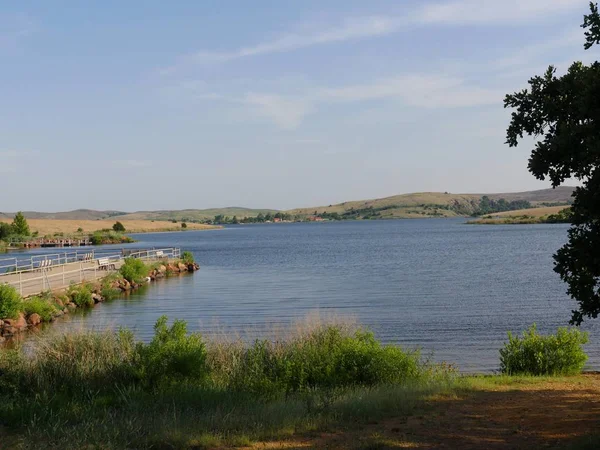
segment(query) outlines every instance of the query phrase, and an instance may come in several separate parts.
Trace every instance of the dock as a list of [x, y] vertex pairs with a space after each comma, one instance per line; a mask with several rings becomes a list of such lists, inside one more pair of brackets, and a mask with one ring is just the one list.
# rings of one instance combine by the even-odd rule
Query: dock
[[112, 252], [84, 252], [60, 253], [20, 258], [10, 258], [0, 259], [0, 284], [7, 284], [15, 287], [22, 297], [28, 297], [36, 295], [49, 290], [58, 290], [66, 288], [73, 284], [80, 284], [87, 281], [94, 281], [104, 278], [110, 273], [118, 271], [123, 264], [126, 258], [136, 258], [148, 262], [166, 260], [170, 261], [180, 259], [182, 251], [178, 248], [159, 249]]

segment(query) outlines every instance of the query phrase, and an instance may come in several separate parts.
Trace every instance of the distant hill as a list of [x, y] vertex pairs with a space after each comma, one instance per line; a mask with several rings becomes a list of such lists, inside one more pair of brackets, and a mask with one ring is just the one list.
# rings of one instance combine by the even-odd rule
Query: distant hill
[[[100, 211], [85, 209], [81, 209], [65, 212], [54, 212], [50, 213], [44, 212], [22, 211], [26, 218], [33, 219], [88, 220], [100, 220], [113, 218], [116, 220], [145, 220], [168, 221], [174, 220], [179, 221], [199, 221], [207, 219], [212, 219], [217, 215], [245, 217], [255, 217], [260, 213], [265, 214], [269, 213], [274, 214], [278, 210], [266, 209], [253, 209], [237, 207], [225, 207], [227, 208], [203, 209], [168, 210], [150, 211], [140, 211], [131, 213], [119, 211]], [[0, 219], [12, 219], [16, 213], [10, 212], [4, 213], [0, 212]]]
[[[76, 210], [63, 212], [54, 212], [50, 213], [44, 212], [22, 211], [26, 218], [33, 219], [50, 219], [73, 220], [99, 220], [127, 214], [126, 212], [116, 211], [101, 211], [86, 209], [80, 209]], [[0, 212], [0, 218], [12, 219], [16, 213], [4, 213]]]
[[[542, 206], [550, 204], [565, 204], [572, 200], [571, 196], [575, 188], [566, 186], [552, 189], [510, 193], [478, 194], [456, 194], [436, 192], [428, 192], [397, 195], [385, 198], [345, 202], [333, 205], [293, 209], [285, 212], [296, 216], [307, 217], [315, 214], [334, 213], [342, 214], [351, 211], [360, 211], [362, 217], [369, 216], [370, 212], [375, 212], [377, 218], [447, 217], [471, 215], [477, 208], [481, 197], [485, 195], [494, 200], [504, 199], [508, 201], [527, 200], [534, 206]], [[87, 209], [80, 209], [72, 211], [47, 213], [43, 212], [23, 211], [26, 217], [32, 219], [93, 220], [114, 219], [119, 220], [192, 221], [203, 221], [221, 215], [231, 217], [236, 216], [240, 219], [246, 217], [256, 217], [260, 212], [264, 215], [278, 213], [276, 209], [254, 209], [239, 207], [228, 207], [224, 208], [145, 211], [128, 213], [120, 211], [99, 211]], [[15, 212], [0, 213], [0, 219], [13, 219]]]
[[260, 213], [265, 214], [269, 213], [274, 214], [279, 211], [271, 209], [252, 209], [240, 207], [224, 207], [226, 208], [203, 209], [170, 210], [152, 211], [143, 211], [125, 214], [118, 217], [121, 220], [162, 220], [193, 221], [211, 219], [218, 215], [228, 216], [230, 217], [237, 216], [238, 218], [249, 217], [256, 217]]
[[384, 198], [358, 201], [351, 201], [333, 205], [294, 209], [287, 212], [293, 215], [306, 216], [336, 213], [341, 214], [356, 211], [362, 216], [369, 215], [369, 210], [379, 218], [399, 218], [438, 217], [448, 217], [470, 215], [474, 213], [478, 206], [481, 198], [485, 195], [494, 200], [504, 199], [508, 201], [524, 200], [529, 202], [534, 206], [541, 205], [545, 203], [552, 204], [557, 203], [566, 204], [573, 199], [570, 199], [575, 187], [560, 187], [558, 188], [524, 192], [510, 193], [478, 194], [457, 194], [434, 192], [415, 193], [398, 195]]

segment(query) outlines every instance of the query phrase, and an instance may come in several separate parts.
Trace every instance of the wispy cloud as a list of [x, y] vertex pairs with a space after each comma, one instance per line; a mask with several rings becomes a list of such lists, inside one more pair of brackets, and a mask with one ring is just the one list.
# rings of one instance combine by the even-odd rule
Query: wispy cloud
[[249, 93], [243, 98], [242, 102], [252, 106], [259, 114], [270, 119], [279, 126], [286, 129], [296, 129], [307, 116], [317, 110], [319, 105], [384, 100], [397, 100], [405, 106], [421, 108], [458, 108], [480, 106], [492, 104], [500, 104], [506, 91], [483, 88], [467, 83], [463, 78], [441, 75], [413, 74], [373, 81], [369, 83], [343, 87], [325, 88], [315, 88], [308, 90], [301, 95], [291, 95], [267, 93]]
[[272, 94], [247, 93], [242, 102], [251, 106], [260, 114], [274, 121], [276, 124], [285, 129], [293, 129], [299, 126], [305, 116], [312, 112], [314, 108], [313, 102], [310, 98], [290, 97]]
[[36, 31], [36, 26], [33, 20], [26, 15], [18, 14], [0, 14], [0, 48], [12, 45], [20, 39], [30, 35]]
[[177, 63], [160, 71], [164, 74], [172, 73], [187, 65], [194, 64], [217, 64], [241, 58], [292, 51], [308, 47], [388, 35], [413, 27], [437, 25], [454, 26], [478, 24], [495, 25], [511, 25], [521, 22], [537, 21], [576, 8], [581, 8], [581, 0], [456, 0], [425, 5], [401, 15], [373, 16], [358, 18], [347, 18], [327, 28], [309, 33], [289, 33], [273, 40], [228, 51], [218, 51], [202, 50], [192, 54], [180, 57]]
[[455, 0], [423, 6], [416, 16], [416, 21], [422, 24], [441, 24], [454, 25], [483, 24], [502, 25], [507, 24], [511, 25], [517, 22], [536, 21], [574, 9], [581, 9], [583, 1], [579, 0]]
[[125, 159], [127, 160], [114, 160], [113, 165], [119, 168], [141, 168], [148, 167], [152, 166], [152, 162], [147, 160]]

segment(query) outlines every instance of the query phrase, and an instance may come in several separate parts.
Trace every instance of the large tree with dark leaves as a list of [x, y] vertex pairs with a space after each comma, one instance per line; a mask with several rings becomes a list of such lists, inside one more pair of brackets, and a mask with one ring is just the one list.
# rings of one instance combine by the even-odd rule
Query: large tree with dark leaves
[[[537, 178], [543, 180], [549, 178], [554, 188], [570, 178], [581, 180], [581, 186], [576, 189], [572, 209], [572, 225], [568, 234], [568, 242], [554, 255], [555, 270], [568, 285], [568, 294], [578, 302], [579, 309], [573, 311], [571, 323], [579, 325], [586, 317], [597, 318], [600, 313], [600, 63], [597, 61], [590, 65], [585, 65], [580, 62], [573, 63], [565, 75], [557, 77], [555, 68], [551, 65], [543, 76], [536, 76], [529, 80], [529, 88], [505, 97], [505, 107], [514, 109], [507, 133], [507, 143], [511, 146], [517, 146], [519, 139], [526, 135], [536, 137], [536, 143], [529, 160], [528, 168]], [[600, 17], [597, 4], [590, 3], [591, 14], [586, 15], [582, 26], [585, 30], [585, 49], [588, 50], [600, 42]]]

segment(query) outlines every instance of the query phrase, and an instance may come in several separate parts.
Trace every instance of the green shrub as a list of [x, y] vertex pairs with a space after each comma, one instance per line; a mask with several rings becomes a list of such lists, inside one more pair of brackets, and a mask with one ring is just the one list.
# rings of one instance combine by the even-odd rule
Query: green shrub
[[126, 258], [124, 263], [120, 269], [120, 273], [126, 280], [130, 282], [141, 283], [148, 276], [149, 272], [149, 267], [145, 265], [143, 261], [139, 259], [133, 258]]
[[17, 290], [12, 286], [5, 284], [0, 284], [0, 319], [17, 319], [22, 309], [22, 299]]
[[194, 257], [192, 253], [188, 251], [184, 251], [182, 254], [181, 258], [184, 263], [187, 264], [193, 264], [195, 261]]
[[544, 336], [537, 333], [536, 325], [534, 323], [528, 330], [523, 333], [522, 337], [514, 336], [509, 332], [507, 336], [509, 340], [500, 351], [501, 372], [510, 375], [573, 375], [581, 372], [587, 360], [587, 356], [582, 347], [588, 340], [588, 335], [574, 328], [570, 329], [563, 327], [559, 328], [556, 334]]
[[113, 285], [118, 280], [122, 279], [122, 276], [118, 273], [112, 273], [103, 279], [101, 285], [101, 293], [102, 297], [106, 300], [111, 300], [119, 296], [121, 292], [119, 288], [114, 288]]
[[208, 375], [208, 369], [206, 363], [206, 349], [200, 334], [188, 334], [186, 322], [176, 319], [171, 327], [167, 326], [167, 316], [161, 316], [154, 326], [155, 334], [153, 339], [148, 345], [138, 344], [137, 349], [139, 357], [139, 368], [140, 378], [151, 386], [161, 383], [186, 380], [203, 381]]
[[232, 372], [231, 383], [234, 388], [270, 396], [282, 393], [302, 392], [317, 388], [333, 389], [355, 386], [372, 386], [380, 384], [398, 383], [417, 378], [422, 374], [419, 352], [406, 352], [397, 347], [380, 345], [371, 332], [359, 330], [353, 332], [347, 327], [340, 325], [328, 325], [320, 327], [308, 334], [287, 342], [272, 343], [268, 341], [257, 341], [241, 355], [240, 362]]
[[42, 321], [47, 322], [52, 320], [53, 316], [56, 311], [56, 308], [54, 304], [47, 300], [39, 297], [33, 297], [23, 301], [23, 308], [26, 315], [28, 315], [36, 313], [41, 317]]
[[68, 291], [68, 295], [72, 302], [76, 304], [79, 307], [88, 307], [94, 305], [94, 301], [92, 297], [92, 293], [87, 285], [72, 285]]

